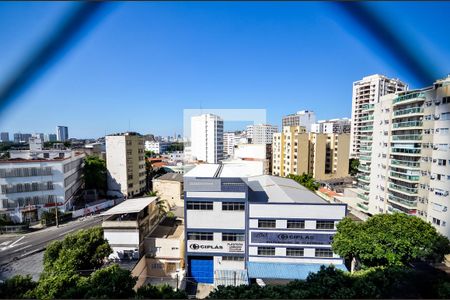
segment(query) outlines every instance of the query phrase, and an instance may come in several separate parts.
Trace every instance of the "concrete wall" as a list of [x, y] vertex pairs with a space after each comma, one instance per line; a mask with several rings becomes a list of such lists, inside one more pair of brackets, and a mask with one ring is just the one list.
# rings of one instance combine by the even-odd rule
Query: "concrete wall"
[[184, 202], [182, 198], [183, 191], [183, 187], [181, 182], [176, 181], [162, 180], [155, 179], [153, 182], [153, 190], [157, 192], [160, 198], [167, 201], [171, 207], [175, 206], [184, 207]]

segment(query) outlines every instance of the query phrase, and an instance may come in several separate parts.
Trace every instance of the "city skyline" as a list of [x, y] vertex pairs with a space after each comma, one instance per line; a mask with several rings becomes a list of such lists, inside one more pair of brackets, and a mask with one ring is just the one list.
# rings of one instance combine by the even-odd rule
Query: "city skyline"
[[[132, 131], [169, 135], [182, 130], [183, 109], [206, 107], [268, 109], [267, 123], [280, 126], [282, 116], [304, 109], [316, 111], [318, 120], [351, 116], [352, 82], [365, 76], [378, 73], [405, 81], [412, 88], [422, 87], [369, 37], [331, 4], [317, 3], [128, 3], [111, 5], [91, 31], [51, 69], [3, 112], [0, 118], [1, 131], [52, 132], [55, 124], [63, 123], [72, 128], [71, 136], [82, 138], [93, 138], [116, 132]], [[436, 78], [442, 78], [450, 68], [450, 60], [444, 55], [450, 51], [450, 44], [445, 38], [445, 14], [450, 3], [367, 3], [375, 12], [395, 17], [395, 30], [411, 43], [421, 43], [425, 60], [433, 68], [439, 60], [439, 73]], [[0, 72], [0, 78], [5, 78], [24, 57], [27, 49], [43, 38], [75, 3], [48, 3], [24, 5], [20, 3], [1, 3], [0, 24], [10, 24], [0, 31], [0, 40], [8, 44], [0, 61], [4, 68]], [[423, 21], [410, 28], [411, 20], [419, 17]]]

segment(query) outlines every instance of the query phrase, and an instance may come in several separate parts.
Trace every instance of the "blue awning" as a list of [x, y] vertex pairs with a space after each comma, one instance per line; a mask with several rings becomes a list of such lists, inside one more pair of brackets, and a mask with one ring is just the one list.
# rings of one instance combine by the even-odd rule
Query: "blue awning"
[[[303, 263], [274, 263], [252, 262], [248, 262], [248, 274], [249, 278], [272, 279], [305, 279], [311, 273], [318, 272], [323, 264]], [[333, 264], [333, 266], [340, 270], [347, 271], [347, 269], [344, 264]], [[328, 267], [328, 264], [324, 265]]]

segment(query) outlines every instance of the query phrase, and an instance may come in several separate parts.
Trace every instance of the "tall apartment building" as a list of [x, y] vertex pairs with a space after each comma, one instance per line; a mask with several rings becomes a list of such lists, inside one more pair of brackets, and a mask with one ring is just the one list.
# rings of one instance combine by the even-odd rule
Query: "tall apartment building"
[[57, 135], [55, 134], [47, 134], [45, 135], [44, 136], [44, 142], [56, 142], [57, 140]]
[[351, 120], [348, 118], [344, 118], [340, 119], [322, 120], [321, 120], [311, 125], [311, 132], [316, 133], [322, 133], [329, 134], [336, 133], [334, 134], [346, 133], [350, 134], [351, 130]]
[[288, 126], [301, 126], [305, 127], [307, 133], [311, 131], [311, 125], [315, 123], [316, 123], [316, 117], [314, 112], [313, 111], [305, 110], [301, 110], [303, 111], [298, 111], [297, 113], [284, 116], [283, 115], [282, 121], [282, 125], [283, 127]]
[[66, 126], [57, 126], [56, 130], [57, 140], [63, 142], [68, 140], [69, 138], [68, 127]]
[[151, 151], [156, 154], [161, 154], [167, 151], [168, 147], [172, 144], [168, 142], [166, 142], [148, 141], [148, 140], [144, 142], [146, 152], [147, 151]]
[[0, 141], [3, 142], [9, 142], [9, 132], [1, 132], [0, 135]]
[[272, 144], [273, 134], [278, 132], [278, 126], [274, 125], [264, 124], [256, 124], [254, 125], [248, 125], [247, 128], [247, 138], [250, 139], [252, 144]]
[[199, 161], [210, 163], [216, 163], [223, 160], [223, 121], [219, 116], [212, 114], [203, 114], [198, 116], [193, 116], [191, 119], [191, 157]]
[[239, 138], [235, 133], [236, 132], [224, 132], [223, 135], [223, 148], [224, 156], [228, 157], [233, 156], [234, 150], [234, 148], [237, 143]]
[[360, 80], [353, 83], [352, 106], [352, 114], [351, 135], [350, 139], [351, 145], [350, 156], [353, 158], [358, 158], [366, 153], [366, 150], [361, 150], [361, 147], [366, 148], [368, 143], [367, 137], [372, 135], [371, 129], [373, 122], [373, 107], [375, 103], [379, 103], [380, 97], [384, 95], [407, 90], [407, 85], [398, 79], [388, 78], [386, 76], [375, 74], [376, 75], [367, 76]]
[[106, 150], [108, 177], [108, 190], [120, 192], [125, 196], [132, 197], [145, 191], [146, 185], [146, 175], [144, 153], [144, 140], [142, 136], [135, 132], [128, 132], [106, 136]]
[[359, 194], [367, 206], [367, 210], [372, 214], [394, 212], [401, 212], [417, 216], [432, 223], [443, 235], [450, 236], [450, 196], [450, 76], [445, 79], [436, 81], [432, 87], [383, 96], [380, 102], [374, 106], [373, 131], [371, 153], [365, 156], [367, 160], [371, 162], [369, 170], [364, 166], [360, 166], [361, 172], [358, 176]]
[[348, 176], [349, 160], [348, 162], [350, 137], [349, 134], [329, 134], [307, 133], [304, 127], [294, 126], [283, 127], [283, 132], [275, 134], [272, 146], [273, 150], [272, 174], [284, 177], [290, 174], [295, 174], [300, 175], [304, 173], [312, 175], [317, 180], [324, 180], [336, 178], [340, 178]]
[[[57, 206], [59, 210], [66, 211], [71, 210], [73, 205], [74, 199], [82, 185], [82, 171], [84, 154], [73, 152], [61, 155], [57, 149], [55, 155], [50, 155], [52, 150], [48, 150], [40, 155], [32, 158], [27, 158], [27, 153], [21, 153], [22, 158], [18, 157], [7, 160], [0, 160], [0, 210], [8, 215], [12, 221], [17, 222], [35, 221], [41, 218], [41, 213]], [[46, 154], [50, 157], [44, 158]]]
[[14, 143], [28, 143], [31, 136], [32, 136], [31, 134], [23, 133], [14, 133], [13, 138]]

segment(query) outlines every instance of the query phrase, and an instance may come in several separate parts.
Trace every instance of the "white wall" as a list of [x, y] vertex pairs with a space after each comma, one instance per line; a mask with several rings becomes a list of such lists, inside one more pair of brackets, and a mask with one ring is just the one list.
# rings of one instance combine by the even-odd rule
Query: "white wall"
[[345, 217], [346, 210], [346, 206], [330, 205], [325, 204], [321, 205], [313, 205], [307, 204], [301, 205], [297, 204], [293, 205], [269, 204], [258, 204], [250, 203], [249, 208], [249, 218], [274, 218], [278, 219], [287, 218], [296, 218], [300, 219], [304, 218], [313, 219], [340, 219]]
[[215, 229], [219, 229], [223, 228], [230, 229], [245, 229], [245, 211], [222, 211], [222, 202], [213, 202], [213, 210], [186, 210], [186, 228], [194, 228]]

